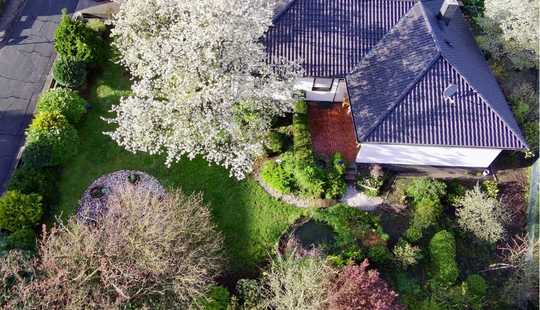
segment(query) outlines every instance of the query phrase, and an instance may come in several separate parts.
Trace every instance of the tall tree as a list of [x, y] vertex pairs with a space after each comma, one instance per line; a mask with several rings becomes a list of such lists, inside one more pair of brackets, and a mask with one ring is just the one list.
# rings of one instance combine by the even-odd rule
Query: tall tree
[[506, 57], [512, 62], [513, 66], [519, 69], [532, 68], [538, 68], [538, 58], [540, 54], [538, 25], [540, 5], [538, 0], [485, 0], [485, 7], [484, 16], [476, 19], [486, 34], [479, 37], [479, 42], [482, 47], [492, 53], [495, 58]]
[[240, 179], [251, 171], [254, 159], [263, 152], [262, 142], [270, 127], [271, 119], [290, 110], [293, 96], [293, 83], [298, 74], [297, 66], [290, 64], [270, 65], [261, 39], [271, 25], [274, 6], [271, 1], [261, 0], [204, 0], [194, 1], [172, 0], [127, 0], [122, 2], [120, 10], [114, 21], [115, 27], [112, 32], [114, 43], [121, 55], [121, 63], [125, 65], [136, 80], [132, 88], [133, 95], [122, 99], [119, 105], [113, 108], [116, 115], [111, 121], [119, 126], [110, 134], [115, 141], [130, 151], [141, 151], [153, 154], [163, 153], [167, 155], [167, 164], [177, 161], [184, 155], [192, 159], [200, 155], [210, 162], [218, 164], [230, 169], [232, 174]]

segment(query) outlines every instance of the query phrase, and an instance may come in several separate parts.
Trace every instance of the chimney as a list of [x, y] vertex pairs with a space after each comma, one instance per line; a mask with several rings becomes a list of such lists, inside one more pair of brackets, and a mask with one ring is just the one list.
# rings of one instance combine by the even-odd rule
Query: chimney
[[445, 20], [446, 24], [449, 24], [455, 13], [459, 10], [460, 4], [458, 0], [444, 0], [444, 1], [440, 10], [439, 16], [444, 20]]

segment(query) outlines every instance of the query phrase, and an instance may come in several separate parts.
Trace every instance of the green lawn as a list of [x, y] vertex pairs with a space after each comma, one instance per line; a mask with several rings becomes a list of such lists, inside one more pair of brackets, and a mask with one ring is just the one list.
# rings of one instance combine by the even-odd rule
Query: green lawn
[[220, 167], [210, 166], [203, 160], [183, 160], [170, 168], [164, 166], [162, 158], [143, 154], [134, 155], [122, 149], [103, 133], [112, 127], [100, 118], [109, 115], [111, 105], [117, 103], [120, 97], [129, 93], [129, 81], [119, 66], [114, 64], [108, 64], [92, 88], [89, 101], [94, 107], [83, 121], [79, 129], [81, 144], [79, 155], [65, 165], [60, 182], [60, 203], [54, 213], [64, 218], [75, 214], [80, 196], [90, 183], [101, 175], [122, 169], [132, 169], [144, 171], [158, 178], [164, 186], [181, 189], [188, 193], [203, 192], [205, 200], [211, 207], [215, 221], [225, 237], [225, 245], [231, 272], [236, 276], [250, 274], [256, 271], [256, 265], [264, 259], [271, 252], [278, 237], [282, 231], [305, 211], [286, 205], [271, 198], [251, 179], [239, 182], [230, 178], [228, 172]]

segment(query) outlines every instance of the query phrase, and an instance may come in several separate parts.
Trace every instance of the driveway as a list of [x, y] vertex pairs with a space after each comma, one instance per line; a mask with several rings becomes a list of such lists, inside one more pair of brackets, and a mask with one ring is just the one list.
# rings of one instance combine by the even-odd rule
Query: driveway
[[54, 54], [53, 45], [54, 31], [60, 19], [60, 12], [62, 8], [67, 8], [71, 13], [76, 7], [79, 0], [28, 0], [25, 5], [19, 18], [15, 20], [9, 30], [5, 40], [0, 45], [0, 193], [2, 193], [6, 182], [15, 163], [18, 151], [24, 142], [24, 131], [32, 117], [35, 108], [36, 100], [42, 89], [51, 66]]

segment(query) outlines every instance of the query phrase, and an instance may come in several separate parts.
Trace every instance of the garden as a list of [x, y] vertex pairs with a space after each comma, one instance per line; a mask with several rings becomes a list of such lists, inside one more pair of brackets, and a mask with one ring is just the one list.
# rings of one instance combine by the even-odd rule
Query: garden
[[[291, 111], [261, 116], [259, 108], [241, 103], [231, 108], [239, 126], [230, 133], [224, 128], [209, 132], [204, 125], [195, 128], [211, 136], [204, 142], [218, 144], [208, 153], [185, 152], [179, 157], [169, 141], [178, 143], [177, 135], [188, 140], [200, 137], [180, 134], [168, 127], [169, 119], [154, 118], [157, 112], [145, 109], [148, 84], [156, 88], [158, 99], [167, 97], [178, 81], [178, 74], [163, 82], [141, 67], [126, 65], [125, 60], [145, 61], [121, 49], [139, 38], [114, 43], [126, 39], [99, 20], [72, 20], [65, 12], [56, 34], [56, 47], [59, 57], [52, 68], [55, 86], [40, 96], [35, 117], [27, 131], [27, 138], [21, 161], [8, 186], [8, 191], [0, 198], [1, 258], [0, 304], [8, 308], [157, 308], [244, 309], [521, 309], [538, 305], [538, 244], [529, 244], [523, 219], [524, 203], [508, 209], [504, 189], [493, 179], [473, 183], [455, 179], [437, 180], [426, 177], [396, 178], [378, 167], [359, 175], [355, 188], [369, 197], [385, 195], [387, 204], [406, 206], [398, 211], [389, 207], [367, 212], [338, 202], [346, 190], [345, 172], [348, 164], [338, 152], [329, 158], [317, 156], [312, 149], [306, 102], [296, 97]], [[264, 154], [253, 161], [254, 172], [242, 178], [235, 177], [244, 171], [249, 139], [263, 140]], [[192, 100], [198, 91], [220, 103], [213, 93], [204, 93], [216, 76], [180, 96], [182, 102]], [[242, 163], [220, 160], [216, 150], [229, 154], [241, 154]], [[185, 123], [181, 110], [150, 101]], [[195, 108], [185, 105], [195, 119], [204, 102], [197, 98]], [[153, 126], [125, 129], [144, 117]], [[149, 138], [135, 145], [127, 141], [132, 135], [143, 139], [146, 132]], [[139, 1], [143, 13], [155, 16], [153, 8]], [[214, 105], [205, 115], [212, 119], [228, 112], [213, 113]], [[161, 140], [163, 152], [154, 150], [153, 140]], [[132, 113], [124, 110], [128, 102], [139, 109]], [[223, 140], [234, 144], [233, 150], [225, 149]], [[151, 44], [140, 49], [154, 50]], [[121, 19], [118, 27], [127, 27]]]

